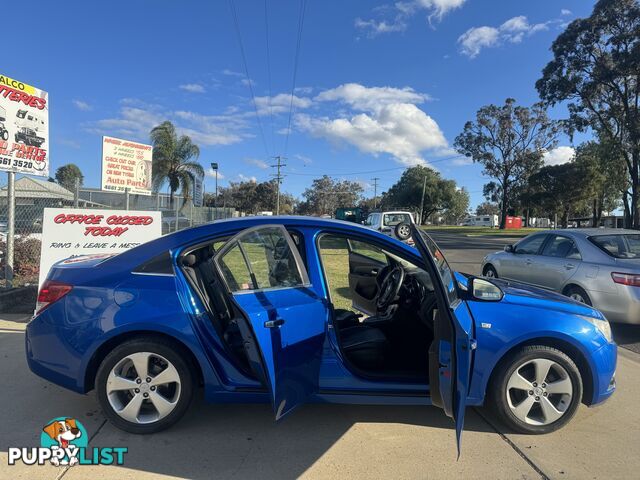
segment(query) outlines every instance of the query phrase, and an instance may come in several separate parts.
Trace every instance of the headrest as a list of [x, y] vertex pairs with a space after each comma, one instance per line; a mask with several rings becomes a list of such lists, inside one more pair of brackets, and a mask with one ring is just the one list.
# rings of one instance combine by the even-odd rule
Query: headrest
[[191, 254], [184, 256], [182, 260], [183, 265], [187, 266], [188, 267], [192, 267], [196, 264], [197, 260], [195, 254]]

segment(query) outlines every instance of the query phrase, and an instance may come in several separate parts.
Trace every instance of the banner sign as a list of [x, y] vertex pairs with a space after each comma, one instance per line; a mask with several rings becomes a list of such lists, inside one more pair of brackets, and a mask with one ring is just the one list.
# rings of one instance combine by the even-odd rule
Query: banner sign
[[197, 175], [194, 177], [192, 197], [194, 206], [199, 207], [203, 207], [204, 185], [204, 178]]
[[162, 236], [161, 212], [87, 209], [57, 208], [45, 208], [42, 229], [42, 246], [40, 262], [39, 287], [41, 287], [52, 265], [57, 262], [74, 256], [92, 254], [115, 254]]
[[49, 117], [48, 93], [19, 81], [0, 74], [0, 170], [49, 177]]
[[127, 187], [130, 193], [135, 194], [150, 195], [152, 179], [152, 146], [111, 137], [104, 136], [102, 148], [102, 190], [116, 192], [124, 192]]

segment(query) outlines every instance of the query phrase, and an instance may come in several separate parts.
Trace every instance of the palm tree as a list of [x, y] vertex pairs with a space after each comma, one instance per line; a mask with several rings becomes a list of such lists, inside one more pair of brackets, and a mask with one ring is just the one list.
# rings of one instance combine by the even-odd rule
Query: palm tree
[[168, 120], [151, 129], [150, 136], [153, 145], [152, 182], [153, 190], [157, 192], [162, 188], [164, 184], [168, 183], [170, 191], [170, 203], [172, 207], [175, 192], [181, 189], [184, 200], [183, 205], [190, 197], [192, 188], [196, 177], [203, 177], [205, 172], [201, 164], [194, 160], [198, 158], [200, 151], [199, 147], [192, 142], [191, 138], [185, 135], [178, 136], [174, 125]]

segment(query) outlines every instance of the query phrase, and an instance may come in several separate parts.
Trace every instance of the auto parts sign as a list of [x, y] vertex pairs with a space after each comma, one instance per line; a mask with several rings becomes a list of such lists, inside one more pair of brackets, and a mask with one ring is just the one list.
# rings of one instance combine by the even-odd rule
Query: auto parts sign
[[47, 92], [12, 78], [0, 74], [0, 170], [49, 177], [49, 100]]

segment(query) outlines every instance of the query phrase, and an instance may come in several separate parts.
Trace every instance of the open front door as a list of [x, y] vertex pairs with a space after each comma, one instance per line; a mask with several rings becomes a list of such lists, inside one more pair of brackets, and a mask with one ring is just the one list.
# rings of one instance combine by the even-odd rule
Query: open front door
[[441, 251], [429, 236], [412, 224], [412, 237], [427, 266], [431, 268], [435, 291], [438, 298], [438, 308], [434, 315], [434, 340], [429, 350], [429, 377], [432, 402], [444, 410], [447, 416], [452, 417], [455, 423], [458, 454], [460, 454], [461, 440], [469, 381], [472, 352], [475, 348], [475, 342], [472, 338], [473, 332], [473, 321], [466, 304], [458, 298], [454, 276]]
[[237, 306], [243, 313], [257, 343], [253, 345], [245, 339], [245, 348], [250, 359], [259, 356], [264, 370], [264, 378], [271, 393], [276, 419], [281, 418], [317, 391], [321, 356], [328, 310], [326, 303], [310, 289], [307, 273], [294, 243], [284, 227], [279, 225], [266, 225], [245, 230], [229, 240], [215, 257], [215, 263]]

